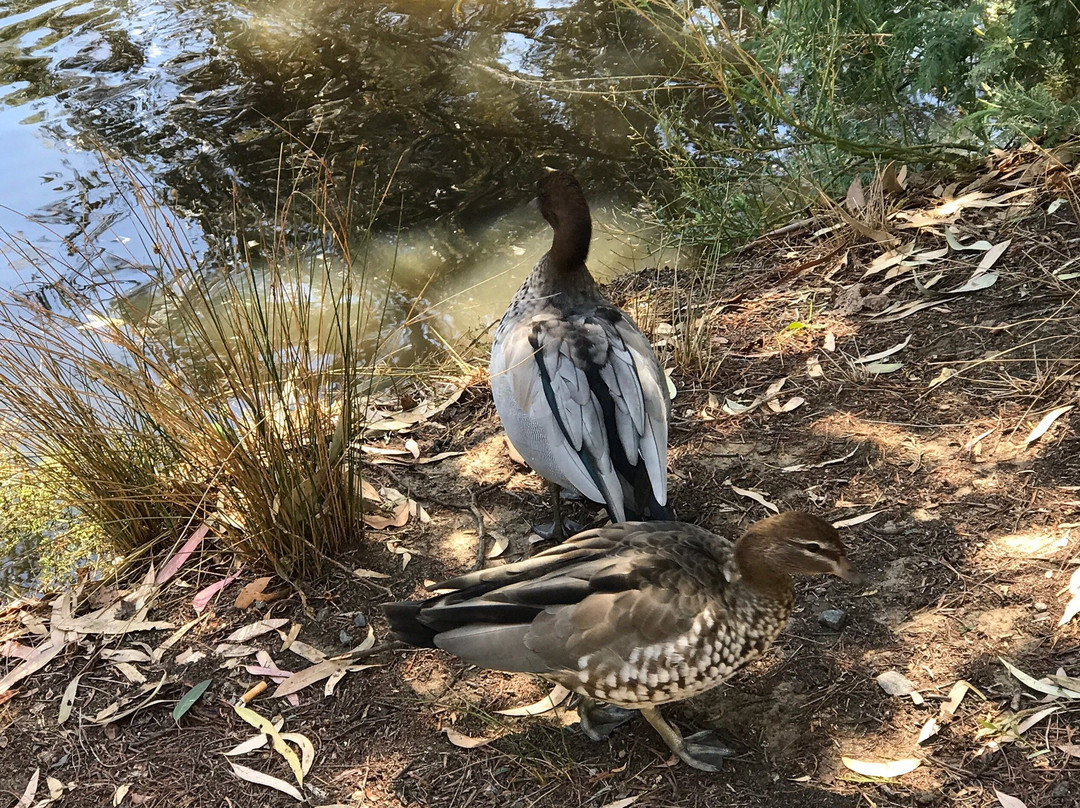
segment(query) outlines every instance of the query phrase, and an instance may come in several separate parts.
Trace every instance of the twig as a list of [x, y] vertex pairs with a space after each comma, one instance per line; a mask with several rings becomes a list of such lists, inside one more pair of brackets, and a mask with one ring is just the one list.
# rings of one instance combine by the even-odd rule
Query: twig
[[486, 531], [483, 515], [478, 506], [476, 492], [470, 491], [470, 503], [469, 508], [473, 515], [477, 526], [477, 539], [478, 543], [476, 569], [483, 569], [486, 552]]
[[413, 647], [399, 640], [389, 640], [384, 642], [376, 644], [366, 649], [351, 651], [339, 658], [346, 657], [353, 661], [363, 659], [377, 654], [391, 651], [408, 649]]

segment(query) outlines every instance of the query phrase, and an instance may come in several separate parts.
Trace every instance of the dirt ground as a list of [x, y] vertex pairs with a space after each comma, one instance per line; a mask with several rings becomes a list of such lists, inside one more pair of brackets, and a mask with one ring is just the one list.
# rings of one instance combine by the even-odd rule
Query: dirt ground
[[[901, 200], [889, 197], [895, 175], [798, 228], [758, 243], [731, 259], [738, 282], [697, 281], [666, 270], [617, 279], [611, 294], [639, 318], [671, 368], [675, 389], [670, 459], [671, 499], [677, 518], [731, 534], [775, 509], [804, 509], [851, 525], [840, 530], [867, 582], [860, 587], [834, 579], [799, 582], [795, 614], [773, 649], [726, 685], [667, 711], [684, 728], [714, 727], [740, 754], [718, 775], [703, 774], [677, 763], [645, 721], [634, 721], [597, 745], [578, 732], [570, 708], [517, 718], [495, 712], [539, 700], [547, 688], [533, 678], [476, 670], [435, 651], [398, 651], [364, 660], [376, 666], [347, 673], [327, 696], [322, 681], [297, 692], [295, 705], [264, 692], [249, 707], [311, 740], [315, 758], [302, 790], [309, 805], [537, 808], [689, 806], [837, 808], [911, 806], [1063, 808], [1080, 805], [1079, 682], [1043, 676], [1080, 676], [1080, 631], [1076, 619], [1057, 625], [1080, 583], [1080, 501], [1080, 408], [1061, 412], [1041, 435], [1031, 436], [1049, 412], [1077, 403], [1080, 386], [1080, 229], [1074, 156], [1032, 152], [995, 156], [984, 171], [956, 183], [911, 179]], [[425, 458], [461, 451], [438, 462], [372, 464], [370, 479], [408, 494], [425, 508], [402, 527], [370, 532], [340, 567], [303, 586], [308, 602], [274, 580], [286, 596], [238, 610], [235, 595], [260, 572], [245, 570], [155, 662], [153, 653], [172, 630], [79, 636], [56, 659], [0, 696], [0, 807], [18, 803], [36, 769], [41, 783], [24, 805], [288, 806], [295, 798], [239, 779], [230, 761], [295, 784], [284, 757], [268, 747], [230, 758], [222, 754], [256, 733], [231, 706], [266, 675], [251, 657], [228, 661], [228, 633], [262, 618], [284, 618], [305, 644], [332, 656], [385, 629], [379, 603], [419, 595], [423, 585], [476, 564], [479, 519], [500, 563], [528, 552], [529, 522], [546, 517], [545, 488], [506, 451], [486, 384], [479, 380], [437, 418], [377, 444], [399, 448], [412, 437]], [[205, 551], [187, 565], [148, 615], [181, 626], [195, 619], [192, 595], [229, 572], [231, 559]], [[0, 616], [0, 642], [37, 646], [54, 603], [18, 605]], [[250, 641], [287, 672], [311, 666], [272, 631]], [[843, 759], [868, 762], [918, 761], [918, 768], [892, 779], [858, 774]], [[109, 650], [143, 648], [151, 660], [130, 662], [147, 685], [127, 680]], [[177, 722], [171, 711], [194, 684], [209, 679], [208, 691]], [[890, 696], [876, 679], [888, 671], [904, 676], [917, 693]], [[570, 502], [571, 515], [587, 524], [600, 518], [592, 506]], [[69, 717], [59, 725], [65, 691], [79, 673]], [[1023, 684], [1002, 660], [1029, 675], [1051, 695]], [[100, 714], [119, 700], [120, 711], [149, 702], [125, 718]], [[829, 609], [844, 611], [842, 629], [819, 619]], [[0, 677], [22, 661], [0, 655]], [[346, 571], [355, 567], [389, 576], [360, 578]], [[908, 261], [888, 264], [893, 250], [907, 251]]]

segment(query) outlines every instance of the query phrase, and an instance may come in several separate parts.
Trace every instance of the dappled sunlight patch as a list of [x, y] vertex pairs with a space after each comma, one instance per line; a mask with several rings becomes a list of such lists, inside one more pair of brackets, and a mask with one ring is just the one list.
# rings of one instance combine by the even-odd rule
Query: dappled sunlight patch
[[1067, 551], [1073, 543], [1069, 531], [1052, 528], [1046, 528], [1014, 533], [990, 538], [979, 553], [991, 558], [1050, 559], [1063, 559], [1067, 557]]

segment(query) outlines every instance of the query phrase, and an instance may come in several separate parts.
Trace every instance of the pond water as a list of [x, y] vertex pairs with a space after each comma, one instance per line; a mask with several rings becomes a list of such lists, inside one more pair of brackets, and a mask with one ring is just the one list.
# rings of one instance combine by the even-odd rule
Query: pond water
[[[519, 215], [544, 164], [577, 170], [593, 197], [617, 209], [635, 201], [627, 189], [647, 171], [635, 148], [651, 124], [640, 112], [610, 104], [611, 78], [662, 74], [665, 50], [650, 25], [604, 0], [577, 3], [295, 0], [172, 3], [155, 0], [96, 2], [18, 0], [0, 3], [0, 168], [6, 182], [0, 194], [0, 229], [36, 244], [47, 253], [64, 253], [64, 240], [93, 245], [102, 262], [94, 272], [155, 264], [131, 204], [129, 173], [136, 173], [155, 199], [180, 215], [193, 250], [201, 255], [215, 232], [253, 229], [274, 219], [284, 191], [311, 178], [316, 156], [364, 214], [378, 202], [374, 228], [392, 232], [400, 253], [426, 256], [411, 272], [426, 281], [430, 263], [441, 278], [461, 273], [471, 287], [477, 279], [473, 264], [499, 265], [498, 254], [520, 256], [522, 227], [544, 230], [539, 218]], [[14, 259], [1, 268], [0, 288], [35, 280], [34, 266]], [[504, 266], [517, 278], [517, 260]]]
[[[128, 298], [145, 316], [153, 316], [152, 278], [160, 262], [135, 190], [166, 214], [194, 261], [211, 273], [222, 237], [274, 229], [286, 191], [329, 179], [371, 236], [365, 265], [403, 302], [422, 296], [453, 336], [482, 330], [495, 319], [526, 272], [545, 249], [551, 233], [529, 202], [544, 165], [575, 170], [588, 189], [598, 224], [590, 265], [600, 277], [657, 263], [660, 257], [630, 209], [640, 201], [634, 190], [653, 184], [644, 144], [654, 138], [649, 118], [632, 103], [612, 103], [612, 98], [638, 102], [677, 57], [647, 22], [606, 0], [507, 2], [416, 0], [109, 0], [0, 0], [0, 289], [32, 289], [47, 305], [56, 269]], [[301, 214], [290, 237], [320, 247]]]

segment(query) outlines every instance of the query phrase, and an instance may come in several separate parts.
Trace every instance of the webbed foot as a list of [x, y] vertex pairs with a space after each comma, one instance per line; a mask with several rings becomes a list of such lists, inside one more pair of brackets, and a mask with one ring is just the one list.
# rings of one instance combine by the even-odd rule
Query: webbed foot
[[633, 719], [638, 711], [598, 702], [588, 697], [582, 696], [579, 701], [577, 708], [581, 729], [592, 741], [602, 741], [607, 739], [615, 728]]

